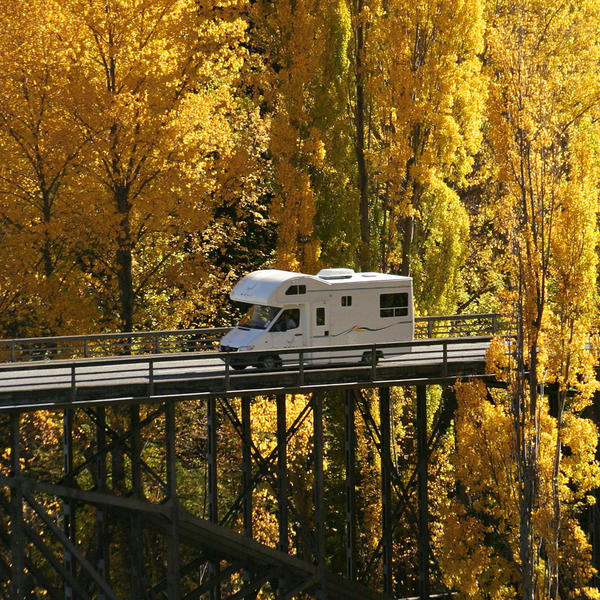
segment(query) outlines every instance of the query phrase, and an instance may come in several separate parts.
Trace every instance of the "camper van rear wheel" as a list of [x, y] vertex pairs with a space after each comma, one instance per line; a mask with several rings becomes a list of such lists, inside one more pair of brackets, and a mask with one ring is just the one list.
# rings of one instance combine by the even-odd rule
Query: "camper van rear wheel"
[[271, 370], [282, 366], [281, 358], [277, 355], [268, 355], [262, 359], [259, 366], [265, 369]]

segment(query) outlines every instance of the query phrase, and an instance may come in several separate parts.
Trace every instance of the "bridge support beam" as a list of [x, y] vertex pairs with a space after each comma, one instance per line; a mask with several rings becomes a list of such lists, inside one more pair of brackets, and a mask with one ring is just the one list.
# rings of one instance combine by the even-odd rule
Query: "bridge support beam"
[[252, 442], [251, 427], [251, 396], [243, 396], [241, 400], [242, 442], [242, 488], [244, 496], [242, 505], [243, 519], [243, 527], [244, 535], [250, 538], [254, 537], [253, 536], [252, 509], [253, 497], [251, 486], [252, 474], [252, 465], [251, 446]]
[[287, 450], [286, 395], [280, 394], [276, 396], [276, 428], [277, 450], [277, 492], [278, 514], [278, 549], [284, 552], [288, 552], [288, 531], [289, 527], [288, 504]]
[[419, 600], [427, 600], [429, 596], [429, 514], [428, 491], [428, 469], [429, 455], [427, 426], [426, 385], [417, 385], [416, 393], [417, 454], [418, 504], [418, 555], [419, 559], [418, 586], [418, 592]]
[[315, 546], [314, 550], [320, 584], [317, 594], [317, 600], [327, 600], [327, 593], [324, 576], [326, 567], [325, 560], [325, 520], [324, 487], [324, 471], [323, 467], [324, 455], [323, 410], [323, 398], [321, 393], [316, 392], [312, 394], [314, 434], [313, 442], [314, 464], [314, 473], [313, 494], [314, 500]]
[[[243, 495], [242, 508], [243, 530], [244, 535], [252, 540], [253, 536], [253, 528], [252, 517], [253, 503], [252, 480], [252, 458], [251, 451], [252, 443], [251, 420], [251, 396], [242, 396], [241, 400], [242, 452], [242, 491]], [[252, 586], [252, 574], [249, 570], [244, 569], [242, 575], [243, 584], [246, 591], [243, 596], [244, 600], [255, 600], [257, 596], [257, 591]]]
[[[109, 583], [109, 574], [110, 570], [109, 555], [109, 532], [106, 507], [99, 505], [96, 509], [96, 567], [99, 575]], [[96, 489], [102, 493], [106, 493], [107, 489], [106, 476], [107, 478], [106, 462], [107, 458], [106, 453], [106, 411], [104, 407], [98, 407], [96, 410], [96, 446], [97, 450], [96, 467]], [[99, 600], [105, 600], [106, 597], [103, 591], [99, 591], [98, 596]]]
[[[276, 492], [277, 498], [278, 540], [277, 546], [278, 550], [288, 553], [289, 549], [288, 538], [289, 527], [288, 498], [289, 494], [287, 464], [287, 431], [286, 398], [285, 394], [278, 394], [275, 399], [276, 403], [276, 424], [277, 458], [276, 476], [277, 488]], [[282, 597], [282, 591], [286, 589], [287, 585], [285, 576], [281, 575], [277, 583], [277, 597]]]
[[[11, 580], [10, 588], [11, 598], [25, 598], [24, 580], [25, 548], [23, 514], [23, 497], [21, 487], [18, 483], [11, 489], [10, 498], [10, 541], [12, 553]], [[11, 412], [10, 417], [11, 477], [18, 478], [20, 474], [20, 414]]]
[[[145, 577], [142, 522], [139, 513], [133, 513], [130, 517], [129, 523], [130, 527], [130, 561], [131, 595], [132, 599], [144, 597]], [[139, 500], [143, 499], [141, 464], [140, 414], [139, 405], [131, 405], [130, 410], [131, 455], [131, 475], [132, 497]], [[170, 443], [166, 442], [168, 448]], [[173, 485], [175, 490], [175, 481]]]
[[[72, 484], [73, 459], [73, 409], [69, 408], [65, 408], [63, 412], [63, 479], [67, 486]], [[76, 545], [75, 532], [76, 532], [75, 517], [75, 503], [67, 499], [63, 499], [63, 531], [66, 538], [74, 545]], [[66, 572], [73, 577], [75, 576], [75, 567], [72, 552], [65, 545], [63, 556], [64, 567]], [[64, 596], [65, 600], [72, 600], [74, 597], [72, 586], [65, 580], [64, 589]]]
[[392, 511], [391, 488], [392, 467], [391, 454], [390, 395], [389, 387], [379, 388], [379, 402], [381, 445], [381, 467], [382, 533], [382, 542], [383, 558], [382, 562], [383, 578], [383, 595], [386, 600], [391, 600], [393, 596], [392, 555]]
[[345, 521], [346, 535], [346, 576], [351, 581], [355, 580], [356, 566], [356, 532], [355, 495], [356, 475], [355, 471], [356, 459], [356, 437], [354, 413], [355, 407], [355, 402], [354, 393], [351, 389], [344, 391], [344, 444], [345, 466], [345, 492], [346, 504], [345, 509], [346, 517]]
[[[207, 460], [208, 482], [208, 518], [211, 523], [218, 524], [218, 492], [217, 449], [217, 420], [216, 399], [213, 397], [207, 399]], [[211, 588], [209, 596], [211, 600], [220, 600], [220, 586], [218, 577], [219, 569], [219, 564], [215, 562], [209, 562], [209, 578], [215, 580], [216, 584]]]
[[166, 402], [165, 409], [166, 465], [167, 487], [167, 500], [171, 508], [171, 521], [167, 533], [167, 595], [169, 599], [180, 600], [180, 573], [179, 550], [178, 506], [176, 486], [177, 482], [176, 477], [175, 421], [175, 407], [174, 402]]

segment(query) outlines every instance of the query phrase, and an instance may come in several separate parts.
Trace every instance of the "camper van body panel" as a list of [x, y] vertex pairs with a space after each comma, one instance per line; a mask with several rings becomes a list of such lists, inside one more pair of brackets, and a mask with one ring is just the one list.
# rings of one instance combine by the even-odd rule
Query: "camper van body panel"
[[[303, 348], [392, 342], [413, 340], [414, 320], [411, 278], [377, 273], [355, 273], [349, 270], [328, 269], [315, 276], [276, 270], [263, 270], [248, 274], [234, 287], [230, 295], [232, 300], [258, 306], [254, 309], [260, 318], [249, 327], [243, 327], [244, 320], [221, 339], [222, 350], [261, 350], [303, 347]], [[362, 357], [354, 353], [305, 352], [306, 359], [315, 362], [338, 362], [359, 361]], [[297, 361], [299, 355], [282, 355], [285, 363]], [[288, 323], [296, 321], [294, 328], [286, 328], [282, 323], [287, 319]], [[319, 276], [324, 273], [330, 277]]]

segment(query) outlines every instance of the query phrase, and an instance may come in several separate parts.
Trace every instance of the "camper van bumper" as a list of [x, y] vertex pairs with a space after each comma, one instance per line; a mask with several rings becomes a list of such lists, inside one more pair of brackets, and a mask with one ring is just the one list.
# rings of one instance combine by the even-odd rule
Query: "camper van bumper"
[[222, 352], [235, 352], [239, 349], [238, 348], [230, 346], [224, 345], [220, 345], [219, 347], [219, 351]]
[[[229, 358], [229, 363], [233, 368], [237, 368], [249, 366], [253, 364], [252, 356], [245, 355], [247, 356], [233, 357]], [[235, 347], [226, 345], [219, 345], [219, 351], [222, 352], [233, 353], [238, 351], [239, 349]]]

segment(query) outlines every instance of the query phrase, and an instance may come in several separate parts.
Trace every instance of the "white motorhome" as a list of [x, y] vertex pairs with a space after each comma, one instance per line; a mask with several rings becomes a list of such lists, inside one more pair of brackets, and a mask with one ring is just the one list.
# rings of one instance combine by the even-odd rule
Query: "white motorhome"
[[[274, 349], [273, 354], [260, 355], [260, 365], [250, 356], [245, 359], [231, 357], [231, 365], [235, 368], [243, 368], [250, 364], [271, 368], [283, 363], [277, 349], [350, 345], [413, 340], [414, 331], [412, 278], [378, 273], [355, 273], [352, 269], [331, 268], [321, 270], [316, 276], [272, 269], [255, 271], [243, 277], [234, 287], [230, 294], [231, 300], [251, 305], [249, 310], [236, 327], [227, 333], [221, 340], [220, 351], [228, 352]], [[316, 352], [305, 354], [306, 358], [321, 362], [330, 362], [341, 357], [339, 353]], [[293, 360], [293, 356], [283, 354], [284, 361]], [[370, 353], [358, 358], [368, 360]]]

